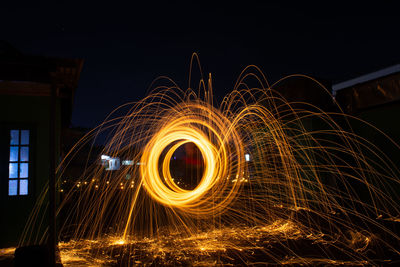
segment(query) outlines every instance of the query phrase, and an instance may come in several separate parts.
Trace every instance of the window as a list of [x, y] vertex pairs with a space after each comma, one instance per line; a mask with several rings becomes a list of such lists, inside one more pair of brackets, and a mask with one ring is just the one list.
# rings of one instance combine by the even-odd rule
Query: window
[[28, 195], [29, 168], [29, 157], [30, 131], [28, 130], [14, 129], [10, 131], [10, 143], [9, 164], [8, 195], [11, 196], [24, 195]]

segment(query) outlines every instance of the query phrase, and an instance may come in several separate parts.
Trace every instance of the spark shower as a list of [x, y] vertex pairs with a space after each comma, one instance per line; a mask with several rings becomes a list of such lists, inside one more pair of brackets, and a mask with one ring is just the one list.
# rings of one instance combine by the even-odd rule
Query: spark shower
[[[289, 103], [275, 87], [287, 77], [270, 86], [261, 71], [253, 65], [243, 70], [231, 92], [218, 105], [214, 101], [211, 75], [192, 86], [192, 68], [198, 59], [196, 54], [191, 59], [188, 89], [182, 89], [169, 78], [162, 77], [153, 82], [152, 91], [143, 100], [121, 106], [130, 110], [123, 116], [110, 115], [104, 122], [79, 141], [59, 165], [58, 172], [60, 191], [66, 178], [64, 174], [71, 160], [81, 153], [82, 147], [93, 142], [100, 133], [107, 132], [110, 137], [101, 154], [128, 160], [132, 163], [116, 171], [108, 171], [99, 163], [89, 164], [82, 170], [82, 174], [67, 191], [63, 187], [63, 198], [58, 208], [61, 257], [66, 266], [99, 265], [216, 265], [225, 264], [238, 265], [263, 263], [276, 264], [379, 264], [399, 256], [399, 237], [392, 227], [399, 219], [399, 171], [388, 157], [372, 143], [352, 131], [351, 122], [358, 120], [340, 111], [328, 112], [306, 103]], [[176, 152], [189, 143], [197, 147], [202, 162], [200, 175], [192, 188], [184, 187], [189, 177], [178, 177], [173, 170]], [[45, 241], [46, 236], [32, 231], [43, 226], [42, 211], [47, 208], [44, 191], [25, 229], [21, 244]], [[365, 126], [392, 142], [376, 128], [363, 122]], [[318, 81], [314, 81], [324, 91], [328, 92]], [[302, 79], [312, 79], [297, 74]]]

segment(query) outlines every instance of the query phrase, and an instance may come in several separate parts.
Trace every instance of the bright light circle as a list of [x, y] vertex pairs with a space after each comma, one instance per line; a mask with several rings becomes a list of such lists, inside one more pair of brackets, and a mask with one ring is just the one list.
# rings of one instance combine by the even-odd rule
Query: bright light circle
[[[141, 160], [144, 164], [140, 168], [143, 186], [151, 197], [163, 205], [198, 214], [205, 214], [220, 212], [231, 202], [239, 189], [241, 183], [232, 183], [232, 179], [243, 173], [243, 151], [240, 139], [231, 124], [222, 114], [209, 110], [205, 106], [193, 104], [187, 106], [177, 114], [170, 114], [162, 119], [164, 120], [163, 127], [154, 133], [144, 149]], [[181, 188], [175, 183], [170, 171], [170, 160], [177, 148], [189, 142], [194, 143], [199, 149], [202, 155], [204, 163], [204, 172], [198, 185], [192, 191]], [[161, 158], [165, 153], [165, 158]]]

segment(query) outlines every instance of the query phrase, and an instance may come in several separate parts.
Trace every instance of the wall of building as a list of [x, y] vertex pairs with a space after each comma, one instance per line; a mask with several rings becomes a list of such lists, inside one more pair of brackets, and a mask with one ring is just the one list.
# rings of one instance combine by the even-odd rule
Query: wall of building
[[[14, 246], [18, 244], [22, 232], [26, 224], [32, 209], [41, 193], [46, 189], [49, 173], [49, 97], [43, 96], [22, 96], [0, 95], [0, 124], [2, 131], [2, 136], [0, 152], [1, 156], [1, 166], [0, 171], [1, 181], [0, 198], [1, 202], [0, 209], [0, 247]], [[9, 148], [9, 128], [27, 128], [31, 130], [30, 147], [29, 185], [29, 191], [27, 196], [8, 196], [8, 170]], [[60, 128], [60, 118], [59, 105], [57, 105], [57, 122], [56, 139], [59, 144]], [[47, 218], [42, 223], [42, 230], [47, 224]], [[57, 155], [59, 155], [59, 145], [57, 145]], [[47, 205], [47, 201], [43, 201], [43, 207]], [[41, 224], [40, 220], [34, 223]]]

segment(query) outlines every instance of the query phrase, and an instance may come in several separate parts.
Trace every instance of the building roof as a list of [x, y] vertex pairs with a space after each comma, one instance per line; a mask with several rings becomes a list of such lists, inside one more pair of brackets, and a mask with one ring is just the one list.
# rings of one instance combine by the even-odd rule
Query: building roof
[[18, 82], [42, 84], [49, 84], [56, 85], [60, 88], [68, 88], [71, 92], [72, 96], [77, 85], [83, 64], [83, 60], [81, 59], [59, 58], [33, 55], [27, 55], [20, 52], [5, 41], [0, 41], [0, 82]]
[[60, 58], [23, 54], [7, 42], [0, 40], [0, 95], [23, 96], [50, 96], [53, 87], [55, 91], [57, 98], [60, 98], [63, 112], [65, 124], [69, 124], [72, 111], [72, 105], [76, 88], [77, 88], [79, 79], [83, 64], [83, 59]]
[[339, 90], [354, 86], [355, 85], [363, 83], [374, 80], [400, 72], [400, 64], [398, 64], [393, 66], [389, 67], [373, 72], [364, 75], [345, 81], [335, 84], [332, 87], [333, 95], [336, 95], [336, 92]]

